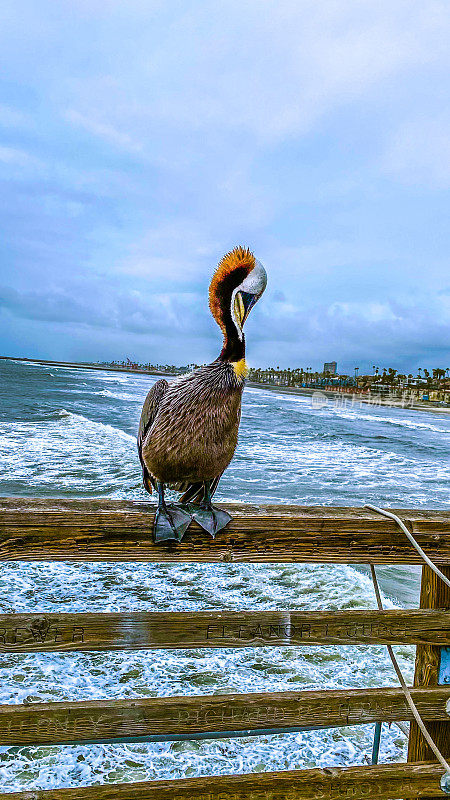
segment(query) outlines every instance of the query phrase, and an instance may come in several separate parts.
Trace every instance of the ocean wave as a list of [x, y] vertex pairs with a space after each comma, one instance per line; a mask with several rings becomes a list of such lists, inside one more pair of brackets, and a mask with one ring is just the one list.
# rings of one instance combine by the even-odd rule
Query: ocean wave
[[[296, 396], [289, 393], [284, 394], [264, 392], [264, 390], [254, 389], [253, 393], [263, 393], [268, 400], [273, 399], [280, 401], [300, 404], [302, 411], [309, 411], [316, 416], [337, 416], [349, 420], [373, 422], [420, 430], [429, 431], [450, 436], [450, 419], [441, 419], [442, 425], [437, 425], [435, 419], [431, 422], [424, 421], [421, 417], [426, 416], [426, 411], [417, 411], [413, 410], [407, 411], [408, 417], [386, 416], [387, 411], [393, 412], [391, 407], [377, 407], [377, 413], [366, 413], [371, 404], [359, 403], [341, 406], [335, 398], [324, 398], [328, 401], [320, 406], [313, 406], [311, 396]], [[405, 414], [404, 410], [399, 408], [396, 413]]]
[[[128, 384], [130, 380], [139, 377], [134, 375], [127, 373], [110, 373], [92, 370], [92, 373], [94, 373], [96, 379], [102, 382], [109, 382], [123, 384]], [[146, 376], [139, 376], [144, 377]]]
[[58, 493], [107, 494], [114, 496], [134, 496], [140, 480], [135, 437], [123, 430], [110, 424], [94, 421], [85, 416], [61, 408], [42, 416], [40, 420], [32, 420], [0, 423], [0, 454], [1, 482], [7, 486], [14, 485], [16, 494]]
[[[333, 406], [324, 406], [323, 410], [332, 410], [333, 413], [343, 418], [353, 420], [359, 420], [408, 428], [412, 430], [423, 430], [430, 431], [448, 436], [450, 435], [450, 427], [440, 427], [435, 424], [422, 421], [418, 419], [414, 419], [387, 417], [384, 415], [379, 415], [363, 413], [357, 409], [353, 410], [334, 409]], [[410, 414], [425, 413], [411, 411]]]
[[127, 402], [138, 402], [142, 404], [144, 402], [146, 395], [145, 390], [144, 393], [114, 392], [107, 389], [104, 389], [95, 393], [101, 397], [107, 397]]
[[106, 423], [95, 421], [83, 415], [72, 412], [64, 408], [60, 408], [42, 414], [42, 416], [39, 420], [33, 419], [29, 421], [11, 422], [6, 422], [0, 423], [0, 433], [3, 428], [3, 435], [7, 435], [8, 431], [14, 431], [19, 435], [29, 429], [34, 429], [38, 422], [47, 422], [64, 420], [66, 424], [68, 420], [87, 427], [91, 432], [94, 428], [97, 432], [106, 431], [115, 437], [118, 436], [127, 440], [135, 442], [136, 437], [119, 428]]
[[303, 406], [311, 406], [311, 398], [308, 396], [289, 394], [291, 393], [281, 394], [275, 394], [274, 392], [274, 397], [278, 400], [296, 403]]

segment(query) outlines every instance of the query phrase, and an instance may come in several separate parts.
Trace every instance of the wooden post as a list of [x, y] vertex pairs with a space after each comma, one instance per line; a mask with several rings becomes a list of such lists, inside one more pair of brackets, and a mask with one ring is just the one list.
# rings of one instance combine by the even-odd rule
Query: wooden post
[[[414, 687], [434, 687], [438, 686], [440, 655], [440, 647], [433, 645], [418, 645], [416, 655]], [[428, 566], [423, 565], [422, 573], [420, 608], [430, 608], [450, 609], [450, 589]], [[415, 762], [434, 760], [434, 756], [415, 722], [412, 722], [410, 731], [408, 755], [408, 761]], [[448, 759], [450, 755], [450, 717], [448, 721], [439, 721], [427, 722], [426, 726], [430, 734], [444, 756]], [[443, 567], [442, 572], [450, 579], [450, 567]], [[430, 800], [429, 796], [420, 798], [422, 800]]]

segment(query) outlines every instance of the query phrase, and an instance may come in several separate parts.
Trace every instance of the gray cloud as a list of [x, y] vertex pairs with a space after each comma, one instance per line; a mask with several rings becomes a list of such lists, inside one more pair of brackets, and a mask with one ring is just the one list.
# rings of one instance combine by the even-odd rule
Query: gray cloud
[[111, 321], [107, 314], [98, 309], [94, 304], [90, 305], [68, 296], [59, 292], [49, 292], [45, 293], [36, 291], [22, 293], [7, 287], [0, 287], [0, 309], [5, 309], [14, 315], [22, 318], [40, 321], [78, 323], [92, 325], [97, 327], [110, 326]]
[[444, 158], [449, 153], [442, 133], [447, 117], [449, 15], [445, 0], [403, 0], [370, 4], [282, 0], [279, 4], [231, 1], [225, 10], [207, 0], [179, 7], [138, 1], [70, 5], [24, 0], [20, 15], [11, 0], [4, 0], [0, 35], [6, 82], [0, 110], [1, 284], [0, 334], [3, 352], [65, 357], [64, 352], [91, 359], [128, 355], [185, 361], [208, 359], [216, 354], [221, 337], [207, 310], [206, 296], [209, 278], [219, 257], [238, 242], [250, 244], [269, 270], [269, 290], [248, 321], [249, 356], [254, 363], [319, 364], [323, 360], [386, 362], [407, 366], [412, 360], [450, 357], [446, 225], [442, 190], [449, 183]]
[[[449, 354], [450, 322], [445, 307], [436, 303], [427, 308], [419, 304], [402, 305], [396, 302], [370, 307], [336, 303], [330, 304], [315, 302], [306, 310], [287, 304], [281, 292], [274, 291], [253, 312], [247, 324], [247, 340], [250, 363], [308, 366], [313, 352], [316, 363], [334, 357], [339, 359], [341, 367], [351, 371], [354, 365], [389, 364], [401, 369], [413, 369], [434, 358], [442, 367]], [[197, 294], [143, 296], [136, 291], [102, 298], [97, 287], [90, 302], [57, 293], [19, 292], [0, 288], [0, 309], [17, 319], [32, 320], [52, 325], [55, 334], [64, 326], [70, 326], [72, 336], [83, 338], [81, 328], [101, 331], [102, 344], [121, 333], [132, 338], [136, 356], [162, 361], [166, 352], [181, 363], [208, 360], [219, 352], [221, 334], [209, 314], [205, 298]], [[120, 350], [116, 357], [121, 357], [125, 354]]]
[[165, 294], [146, 297], [135, 291], [114, 295], [102, 292], [101, 286], [91, 286], [92, 292], [90, 298], [71, 297], [59, 291], [43, 292], [21, 292], [5, 287], [0, 287], [0, 309], [22, 319], [54, 323], [74, 323], [97, 328], [124, 331], [141, 335], [187, 334], [191, 336], [203, 336], [207, 334], [207, 316], [198, 296], [194, 294], [176, 295]]

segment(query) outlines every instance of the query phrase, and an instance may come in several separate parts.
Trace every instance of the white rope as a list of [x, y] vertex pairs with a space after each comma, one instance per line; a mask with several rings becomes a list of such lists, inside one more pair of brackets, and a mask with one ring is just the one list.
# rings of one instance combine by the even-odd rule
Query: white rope
[[400, 527], [416, 550], [428, 566], [443, 580], [446, 585], [450, 588], [450, 580], [427, 556], [403, 522], [398, 516], [391, 512], [380, 508], [371, 504], [365, 504], [365, 507], [394, 520]]
[[[410, 691], [405, 681], [402, 673], [391, 645], [387, 643], [387, 649], [406, 699], [415, 720], [430, 748], [433, 752], [438, 760], [445, 770], [447, 774], [450, 774], [450, 765], [440, 751], [431, 737], [423, 722], [411, 695]], [[376, 597], [379, 610], [384, 611], [374, 565], [370, 564], [371, 573]]]
[[409, 735], [409, 731], [407, 727], [400, 722], [396, 721], [396, 722], [392, 723], [397, 726], [404, 735], [407, 736]]

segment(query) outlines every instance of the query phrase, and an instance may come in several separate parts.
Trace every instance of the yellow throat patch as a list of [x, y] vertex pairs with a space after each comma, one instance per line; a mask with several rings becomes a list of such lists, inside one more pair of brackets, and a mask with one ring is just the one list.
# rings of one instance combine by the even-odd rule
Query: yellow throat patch
[[236, 362], [231, 362], [234, 369], [236, 376], [239, 380], [244, 380], [248, 375], [249, 370], [246, 362], [245, 357]]

